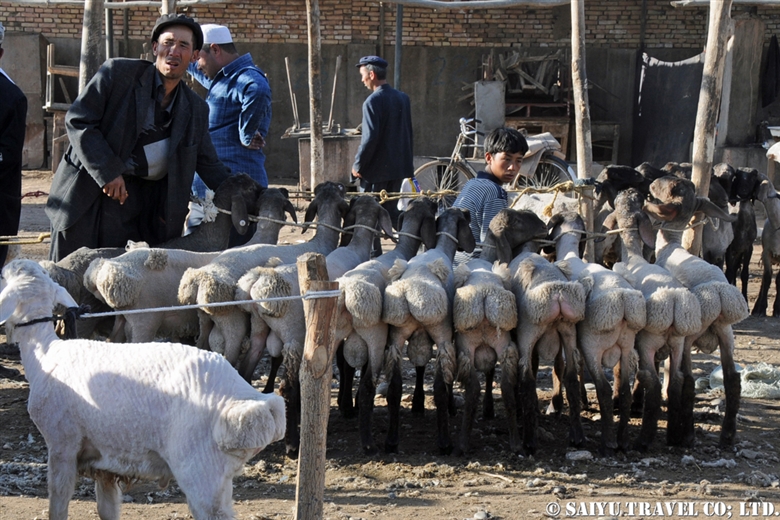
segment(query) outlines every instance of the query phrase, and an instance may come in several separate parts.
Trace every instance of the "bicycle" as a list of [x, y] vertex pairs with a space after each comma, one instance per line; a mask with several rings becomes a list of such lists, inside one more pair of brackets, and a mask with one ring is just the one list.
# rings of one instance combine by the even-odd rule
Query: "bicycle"
[[[482, 122], [475, 119], [459, 118], [460, 132], [450, 158], [439, 158], [426, 163], [415, 170], [414, 175], [421, 190], [436, 192], [448, 191], [459, 192], [467, 180], [477, 177], [477, 171], [463, 156], [461, 152], [464, 147], [472, 147], [476, 150], [482, 147], [478, 142], [478, 138], [482, 133], [476, 130], [476, 124]], [[512, 189], [521, 189], [528, 186], [539, 187], [553, 186], [562, 182], [576, 179], [576, 174], [568, 164], [557, 140], [549, 132], [533, 136], [526, 136], [529, 146], [529, 150], [524, 157], [523, 164], [517, 177], [507, 188]], [[457, 195], [451, 194], [440, 196], [440, 206], [445, 207], [451, 206]]]

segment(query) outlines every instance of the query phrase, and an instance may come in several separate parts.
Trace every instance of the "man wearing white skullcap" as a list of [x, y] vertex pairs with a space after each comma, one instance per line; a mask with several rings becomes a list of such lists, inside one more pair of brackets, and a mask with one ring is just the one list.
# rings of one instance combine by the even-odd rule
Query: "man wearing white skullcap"
[[[247, 173], [264, 187], [268, 185], [263, 148], [271, 120], [271, 92], [269, 83], [263, 71], [254, 65], [251, 54], [238, 55], [229, 29], [223, 25], [203, 24], [202, 28], [204, 36], [204, 43], [196, 63], [190, 65], [188, 70], [192, 76], [208, 90], [207, 101], [210, 107], [209, 122], [209, 132], [221, 161], [231, 168], [233, 174]], [[205, 194], [204, 186], [196, 180], [193, 187], [202, 198]], [[245, 243], [252, 236], [248, 232], [243, 238]], [[231, 240], [231, 246], [239, 244]]]

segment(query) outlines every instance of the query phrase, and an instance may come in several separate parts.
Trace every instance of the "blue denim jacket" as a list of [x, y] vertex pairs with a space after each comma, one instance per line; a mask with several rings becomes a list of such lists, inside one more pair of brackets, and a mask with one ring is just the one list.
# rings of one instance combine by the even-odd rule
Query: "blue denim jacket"
[[[251, 55], [247, 53], [241, 56], [226, 66], [211, 80], [198, 70], [196, 64], [190, 64], [189, 71], [196, 80], [208, 89], [207, 102], [209, 106], [209, 132], [219, 158], [234, 174], [243, 172], [248, 174], [263, 186], [267, 186], [268, 182], [264, 165], [265, 157], [263, 150], [250, 150], [246, 147], [251, 141], [254, 134], [258, 130], [264, 138], [267, 136], [271, 119], [271, 89], [263, 71], [254, 65]], [[197, 177], [192, 187], [202, 198], [205, 194], [205, 186]]]

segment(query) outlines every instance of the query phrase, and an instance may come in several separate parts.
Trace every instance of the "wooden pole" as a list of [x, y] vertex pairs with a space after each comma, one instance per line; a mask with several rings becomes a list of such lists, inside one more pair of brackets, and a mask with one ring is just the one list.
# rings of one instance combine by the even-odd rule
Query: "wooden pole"
[[[324, 496], [327, 428], [330, 411], [332, 361], [336, 346], [337, 301], [339, 297], [335, 297], [304, 300], [304, 308], [307, 329], [303, 356], [300, 369], [301, 417], [301, 433], [296, 492], [295, 520], [322, 519]], [[328, 280], [327, 266], [323, 254], [307, 253], [298, 258], [297, 264], [301, 295], [314, 291], [338, 290], [339, 284]]]
[[102, 31], [102, 26], [104, 6], [104, 0], [85, 0], [83, 21], [81, 50], [79, 72], [79, 92], [81, 92], [98, 70], [102, 62], [100, 49], [103, 42]]
[[321, 102], [321, 46], [320, 23], [320, 12], [318, 0], [306, 0], [308, 33], [309, 81], [311, 136], [311, 185], [312, 192], [323, 177], [323, 150], [324, 146], [323, 138]]
[[[697, 196], [708, 197], [710, 178], [715, 146], [715, 133], [719, 108], [721, 104], [722, 83], [727, 40], [733, 33], [733, 26], [730, 16], [732, 0], [711, 0], [710, 5], [709, 27], [705, 55], [705, 60], [696, 119], [693, 144], [693, 163], [692, 180], [696, 187]], [[692, 254], [698, 255], [701, 247], [702, 226], [695, 226], [684, 233], [682, 245]], [[701, 222], [702, 217], [697, 213], [693, 223]]]
[[394, 56], [394, 78], [393, 87], [399, 91], [401, 88], [401, 72], [402, 50], [403, 22], [403, 5], [399, 4], [396, 7], [395, 53]]
[[[579, 179], [589, 179], [592, 162], [592, 144], [588, 94], [586, 86], [587, 80], [585, 50], [585, 23], [584, 0], [571, 0], [572, 35], [572, 85], [574, 97], [574, 107], [576, 138], [577, 162], [577, 174]], [[580, 205], [580, 211], [588, 231], [592, 233], [594, 224], [592, 197], [582, 197]], [[585, 258], [590, 261], [594, 261], [594, 244], [591, 239], [586, 242]]]

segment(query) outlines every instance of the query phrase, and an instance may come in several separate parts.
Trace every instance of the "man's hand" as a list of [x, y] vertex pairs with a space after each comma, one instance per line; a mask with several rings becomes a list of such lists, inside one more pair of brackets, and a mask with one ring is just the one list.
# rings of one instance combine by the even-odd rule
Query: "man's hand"
[[352, 170], [352, 176], [356, 178], [361, 178], [362, 180], [362, 175], [358, 172], [353, 169]]
[[250, 142], [250, 144], [246, 147], [251, 150], [257, 150], [262, 148], [266, 145], [265, 140], [258, 130], [256, 132]]
[[121, 175], [108, 183], [105, 184], [102, 189], [104, 193], [114, 200], [118, 200], [120, 204], [124, 204], [125, 200], [127, 199], [128, 195], [123, 177]]

